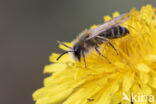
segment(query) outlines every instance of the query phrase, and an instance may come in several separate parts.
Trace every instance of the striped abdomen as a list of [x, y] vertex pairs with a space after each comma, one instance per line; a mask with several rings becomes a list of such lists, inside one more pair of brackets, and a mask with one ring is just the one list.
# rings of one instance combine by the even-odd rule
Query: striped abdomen
[[129, 33], [129, 30], [125, 27], [119, 25], [114, 27], [113, 27], [110, 29], [98, 35], [101, 36], [102, 36], [106, 38], [113, 39], [114, 38], [118, 38], [124, 36]]

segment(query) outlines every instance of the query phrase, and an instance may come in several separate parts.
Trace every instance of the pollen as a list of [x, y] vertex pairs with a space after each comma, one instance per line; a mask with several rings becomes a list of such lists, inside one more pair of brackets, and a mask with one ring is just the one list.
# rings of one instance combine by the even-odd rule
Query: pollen
[[[44, 79], [44, 83], [43, 87], [37, 90], [33, 94], [33, 98], [36, 104], [129, 104], [132, 102], [135, 104], [141, 103], [138, 101], [142, 101], [145, 104], [155, 100], [155, 99], [152, 100], [148, 99], [152, 96], [156, 97], [156, 8], [153, 8], [150, 4], [142, 7], [140, 11], [134, 8], [129, 13], [130, 17], [129, 20], [122, 24], [124, 26], [129, 30], [129, 34], [123, 37], [111, 40], [110, 41], [115, 47], [118, 52], [118, 56], [110, 45], [104, 44], [100, 45], [101, 52], [108, 60], [95, 52], [94, 50], [88, 55], [86, 56], [86, 60], [87, 68], [84, 67], [85, 62], [74, 61], [71, 56], [67, 54], [58, 61], [55, 61], [60, 54], [54, 53], [50, 56], [51, 65], [46, 65], [43, 72], [51, 75]], [[116, 16], [121, 15], [117, 12], [114, 12], [112, 16], [104, 16], [104, 20], [105, 22]], [[132, 100], [134, 95], [139, 96], [146, 95], [147, 99], [143, 98], [145, 99], [140, 100], [140, 96]], [[65, 44], [72, 47], [74, 42], [66, 42]], [[67, 48], [61, 45], [59, 47], [64, 50], [67, 50]], [[126, 94], [129, 100], [122, 99]], [[94, 25], [90, 28], [94, 28], [98, 25]]]

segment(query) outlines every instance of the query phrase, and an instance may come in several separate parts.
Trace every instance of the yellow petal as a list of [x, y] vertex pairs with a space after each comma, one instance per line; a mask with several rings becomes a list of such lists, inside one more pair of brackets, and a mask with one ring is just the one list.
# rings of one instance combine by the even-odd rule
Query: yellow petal
[[116, 17], [120, 15], [119, 12], [117, 12], [117, 11], [113, 13], [113, 17]]
[[148, 85], [144, 84], [140, 86], [142, 87], [141, 88], [145, 96], [146, 95], [148, 95], [146, 96], [151, 95], [152, 91], [150, 87]]
[[111, 18], [110, 16], [109, 16], [104, 16], [104, 21], [106, 22], [112, 19]]
[[156, 88], [156, 72], [155, 71], [151, 71], [149, 79], [149, 84], [151, 87]]
[[44, 73], [51, 73], [59, 71], [62, 71], [67, 68], [65, 67], [68, 65], [59, 63], [57, 64], [46, 65], [44, 69]]
[[142, 72], [140, 72], [139, 75], [140, 79], [143, 84], [147, 84], [149, 80], [149, 78], [148, 73]]
[[97, 93], [101, 88], [102, 90], [102, 87], [98, 87], [95, 82], [88, 82], [86, 85], [82, 86], [75, 91], [63, 104], [83, 104], [87, 103], [89, 98], [92, 98], [93, 95]]
[[96, 28], [98, 26], [96, 25], [92, 25], [91, 28], [92, 29]]
[[134, 75], [132, 74], [126, 74], [123, 80], [123, 85], [122, 85], [124, 93], [125, 92], [129, 91], [129, 90], [131, 87], [133, 83], [134, 78], [133, 80]]
[[149, 72], [150, 70], [150, 69], [147, 65], [142, 63], [143, 64], [138, 64], [136, 67], [137, 70], [144, 72]]
[[145, 59], [148, 61], [152, 62], [156, 62], [156, 55], [152, 54], [148, 55]]

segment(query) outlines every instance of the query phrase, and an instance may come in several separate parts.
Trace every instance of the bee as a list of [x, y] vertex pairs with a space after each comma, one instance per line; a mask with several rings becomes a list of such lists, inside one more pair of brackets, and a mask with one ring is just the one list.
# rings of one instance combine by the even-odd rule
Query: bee
[[[98, 54], [103, 56], [100, 51], [99, 49], [99, 45], [103, 44], [105, 42], [109, 44], [116, 52], [117, 53], [118, 53], [116, 49], [113, 44], [108, 40], [110, 39], [114, 39], [122, 37], [128, 34], [129, 32], [129, 30], [125, 27], [120, 25], [125, 22], [129, 19], [129, 17], [128, 13], [124, 13], [126, 14], [121, 14], [121, 15], [116, 17], [109, 21], [93, 29], [86, 29], [78, 35], [78, 36], [74, 42], [74, 43], [73, 47], [70, 47], [63, 43], [59, 41], [58, 42], [58, 43], [63, 45], [68, 48], [69, 48], [69, 50], [62, 53], [57, 59], [58, 61], [64, 54], [69, 53], [71, 54], [74, 60], [76, 60], [80, 61], [82, 56], [85, 63], [85, 67], [86, 66], [86, 62], [85, 57], [86, 53], [87, 53], [92, 49], [94, 48]], [[107, 59], [105, 56], [104, 57]]]

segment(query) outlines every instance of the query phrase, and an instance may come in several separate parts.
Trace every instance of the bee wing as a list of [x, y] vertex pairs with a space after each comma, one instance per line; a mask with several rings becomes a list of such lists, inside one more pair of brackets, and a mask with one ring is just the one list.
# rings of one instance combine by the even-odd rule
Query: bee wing
[[109, 29], [113, 26], [115, 26], [119, 25], [123, 23], [129, 19], [129, 14], [128, 13], [124, 13], [124, 14], [119, 15], [121, 16], [116, 17], [109, 21], [105, 23], [94, 29], [91, 29], [90, 32], [91, 33], [90, 36], [85, 40], [88, 40], [98, 35], [103, 32], [107, 31]]

